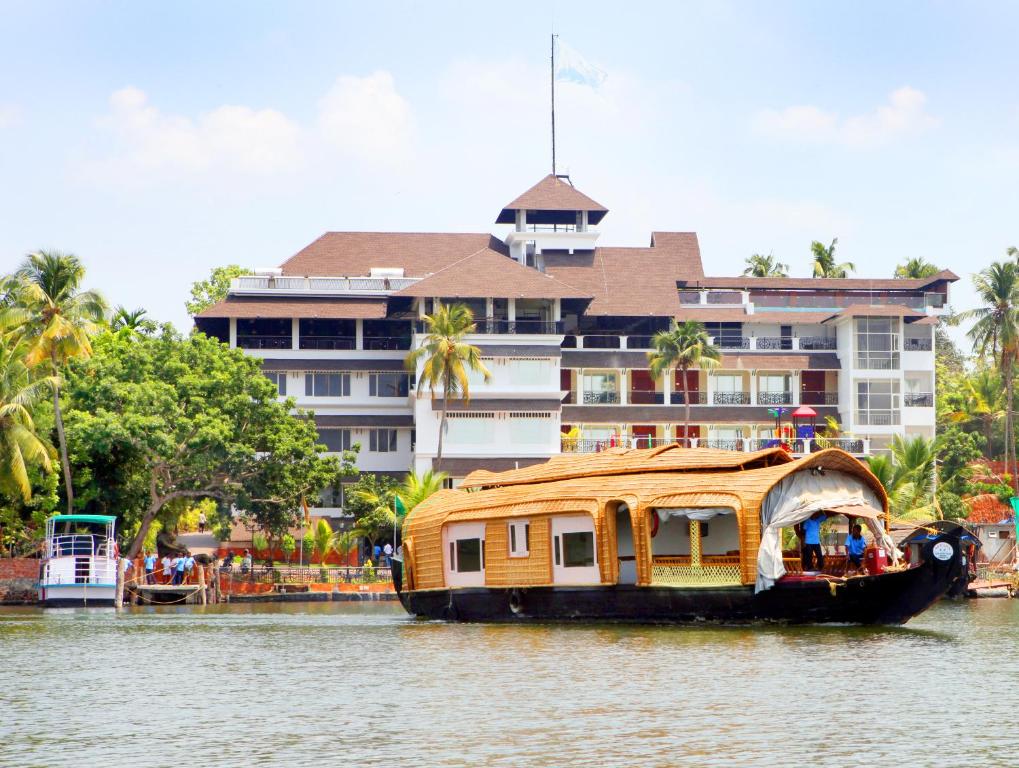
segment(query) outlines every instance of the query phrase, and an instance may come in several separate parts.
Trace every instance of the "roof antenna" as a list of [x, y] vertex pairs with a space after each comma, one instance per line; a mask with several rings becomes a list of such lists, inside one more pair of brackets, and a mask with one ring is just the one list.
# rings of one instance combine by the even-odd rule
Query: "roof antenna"
[[556, 151], [555, 105], [555, 46], [557, 35], [553, 32], [551, 35], [551, 65], [550, 69], [551, 91], [551, 132], [552, 164], [552, 172], [553, 176], [557, 176]]

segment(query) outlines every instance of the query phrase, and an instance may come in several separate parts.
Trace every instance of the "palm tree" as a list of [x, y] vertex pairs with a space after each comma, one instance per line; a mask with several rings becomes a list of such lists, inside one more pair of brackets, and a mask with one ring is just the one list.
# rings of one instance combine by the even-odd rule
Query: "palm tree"
[[70, 359], [91, 356], [89, 335], [96, 332], [106, 313], [106, 302], [97, 292], [80, 289], [86, 272], [77, 256], [53, 251], [41, 251], [29, 255], [17, 273], [22, 284], [21, 297], [28, 314], [25, 333], [28, 344], [25, 360], [29, 367], [48, 365], [51, 376], [55, 421], [65, 484], [68, 514], [73, 511], [73, 488], [66, 439], [60, 405], [60, 370]]
[[936, 266], [926, 261], [921, 257], [907, 259], [905, 263], [897, 266], [895, 270], [894, 277], [898, 279], [919, 279], [931, 277], [939, 271]]
[[689, 442], [690, 418], [690, 405], [688, 389], [687, 373], [691, 369], [705, 370], [716, 367], [721, 364], [721, 351], [712, 344], [703, 324], [696, 321], [685, 321], [681, 323], [674, 322], [671, 330], [657, 332], [652, 339], [654, 350], [647, 353], [651, 375], [656, 380], [669, 371], [675, 369], [681, 372], [682, 389], [685, 407], [684, 420], [684, 436]]
[[43, 437], [37, 434], [31, 412], [32, 406], [43, 398], [55, 384], [51, 377], [32, 380], [30, 372], [22, 360], [24, 350], [22, 346], [10, 344], [0, 344], [0, 489], [12, 498], [21, 498], [26, 504], [31, 498], [31, 484], [27, 468], [32, 465], [39, 466], [47, 473], [53, 470], [50, 455], [52, 450]]
[[418, 390], [418, 396], [422, 395], [425, 385], [434, 400], [436, 389], [441, 391], [441, 414], [435, 467], [441, 467], [443, 439], [446, 430], [448, 401], [451, 396], [461, 395], [464, 401], [470, 401], [468, 370], [481, 373], [486, 383], [491, 380], [491, 374], [481, 361], [481, 352], [479, 348], [464, 341], [466, 335], [475, 332], [476, 328], [471, 310], [463, 304], [445, 305], [440, 304], [433, 314], [425, 317], [427, 332], [422, 345], [408, 354], [406, 363], [409, 370], [415, 370], [419, 360], [424, 359]]
[[1013, 487], [1019, 488], [1017, 474], [1013, 404], [1014, 400], [1014, 383], [1016, 358], [1019, 353], [1019, 265], [1013, 262], [996, 262], [973, 276], [973, 282], [983, 306], [960, 313], [960, 320], [975, 319], [974, 325], [967, 333], [978, 353], [991, 355], [997, 363], [1005, 384], [1005, 472], [1011, 474]]
[[992, 457], [992, 447], [993, 425], [1004, 417], [1001, 382], [1000, 377], [992, 370], [985, 369], [965, 378], [964, 385], [965, 400], [962, 410], [948, 414], [951, 420], [957, 422], [977, 422], [981, 427], [986, 440], [985, 453], [988, 459]]
[[835, 258], [835, 250], [839, 238], [834, 238], [829, 246], [824, 246], [820, 241], [814, 241], [810, 244], [813, 257], [813, 277], [818, 278], [846, 278], [849, 271], [855, 271], [855, 266], [852, 262], [836, 263]]
[[355, 528], [347, 531], [339, 531], [334, 535], [333, 546], [335, 550], [341, 557], [344, 565], [347, 565], [350, 552], [354, 550], [357, 546], [358, 540], [363, 536], [363, 532]]
[[882, 484], [888, 494], [890, 510], [897, 519], [914, 520], [928, 519], [939, 516], [934, 495], [934, 482], [936, 467], [937, 442], [920, 436], [909, 439], [896, 435], [889, 446], [890, 454], [869, 457], [867, 461], [870, 470]]
[[324, 568], [326, 559], [334, 546], [334, 534], [328, 521], [324, 518], [320, 518], [314, 530], [314, 538], [315, 550], [319, 553], [320, 566]]
[[773, 254], [764, 255], [756, 253], [745, 259], [746, 266], [742, 275], [756, 277], [784, 277], [788, 276], [788, 264], [781, 263], [774, 259]]
[[404, 514], [407, 514], [420, 503], [443, 488], [443, 484], [447, 477], [446, 473], [438, 472], [429, 469], [419, 475], [413, 471], [408, 472], [403, 481], [396, 492], [405, 510]]
[[141, 307], [133, 310], [128, 310], [120, 304], [114, 311], [110, 321], [110, 327], [113, 332], [125, 331], [131, 335], [143, 334], [147, 335], [157, 330], [157, 324], [147, 316], [147, 311]]

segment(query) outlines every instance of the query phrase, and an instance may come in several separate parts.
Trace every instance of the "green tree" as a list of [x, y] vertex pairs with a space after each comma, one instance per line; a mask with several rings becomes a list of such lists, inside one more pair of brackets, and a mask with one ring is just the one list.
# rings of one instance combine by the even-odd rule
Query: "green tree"
[[334, 538], [334, 548], [341, 557], [344, 565], [348, 564], [349, 557], [350, 553], [356, 549], [361, 536], [361, 532], [355, 528], [350, 530], [342, 531], [338, 531]]
[[334, 533], [328, 521], [324, 518], [320, 518], [317, 523], [314, 529], [314, 535], [315, 549], [318, 553], [320, 565], [324, 568], [326, 565], [326, 559], [334, 547]]
[[1016, 448], [1013, 411], [1015, 368], [1019, 347], [1019, 265], [1013, 262], [995, 262], [972, 277], [979, 299], [983, 306], [959, 314], [961, 320], [973, 320], [974, 324], [967, 334], [973, 343], [975, 352], [993, 357], [1005, 382], [1005, 467], [1013, 482], [1017, 482]]
[[32, 412], [35, 405], [57, 386], [55, 377], [49, 376], [33, 380], [30, 371], [23, 362], [24, 346], [19, 344], [0, 344], [0, 491], [13, 498], [20, 498], [26, 505], [32, 498], [31, 470], [34, 465], [46, 473], [53, 471], [50, 457], [52, 450], [44, 436], [37, 431]]
[[148, 312], [142, 308], [137, 308], [133, 310], [127, 310], [123, 305], [118, 305], [113, 312], [110, 321], [110, 329], [115, 332], [124, 332], [128, 334], [144, 334], [148, 335], [154, 333], [159, 329], [156, 322], [146, 316]]
[[433, 314], [425, 317], [427, 331], [421, 346], [407, 355], [406, 363], [409, 370], [416, 370], [417, 363], [423, 359], [423, 365], [418, 386], [418, 397], [427, 387], [434, 401], [437, 388], [441, 397], [441, 413], [435, 468], [441, 467], [443, 440], [446, 429], [448, 401], [451, 397], [460, 396], [466, 403], [470, 397], [468, 371], [481, 373], [486, 383], [491, 380], [491, 374], [481, 361], [481, 349], [464, 341], [467, 335], [475, 332], [476, 327], [471, 309], [462, 304], [455, 304], [450, 306], [440, 305]]
[[813, 277], [818, 278], [846, 278], [849, 271], [855, 271], [855, 266], [852, 262], [836, 263], [835, 254], [838, 238], [834, 238], [829, 246], [824, 246], [823, 242], [815, 241], [811, 242], [811, 250], [813, 257]]
[[88, 360], [74, 362], [68, 375], [68, 434], [77, 456], [90, 466], [108, 456], [116, 456], [125, 503], [115, 510], [139, 526], [127, 555], [136, 555], [154, 518], [172, 500], [210, 498], [246, 511], [261, 529], [271, 530], [294, 525], [300, 520], [301, 500], [337, 480], [343, 470], [337, 458], [319, 455], [315, 424], [302, 413], [292, 414], [293, 400], [278, 402], [276, 389], [260, 372], [260, 362], [200, 334], [184, 338], [166, 328], [159, 337], [127, 339], [112, 333], [96, 338], [96, 353]]
[[688, 387], [688, 371], [692, 369], [705, 370], [716, 367], [721, 364], [721, 351], [712, 344], [703, 324], [696, 321], [686, 321], [679, 323], [674, 321], [671, 330], [657, 332], [652, 339], [654, 350], [647, 353], [651, 375], [656, 379], [672, 370], [681, 371], [681, 381], [684, 403], [684, 437], [689, 441], [690, 419], [690, 401]]
[[88, 357], [91, 353], [90, 335], [96, 333], [108, 310], [105, 301], [97, 292], [82, 289], [85, 273], [84, 267], [76, 256], [53, 251], [41, 251], [28, 255], [17, 273], [20, 284], [20, 299], [27, 315], [23, 332], [28, 344], [25, 360], [30, 367], [45, 366], [51, 374], [54, 415], [64, 479], [67, 512], [72, 513], [74, 506], [74, 489], [60, 401], [61, 372], [70, 360]]
[[209, 279], [193, 282], [191, 290], [191, 300], [184, 302], [189, 315], [194, 316], [223, 300], [227, 297], [231, 280], [237, 277], [254, 274], [251, 270], [234, 264], [218, 267], [212, 270]]
[[745, 259], [745, 268], [742, 275], [748, 276], [765, 278], [768, 277], [784, 277], [788, 276], [789, 265], [777, 261], [772, 254], [764, 255], [756, 253]]
[[926, 261], [921, 257], [909, 259], [895, 268], [894, 277], [898, 279], [920, 279], [930, 277], [938, 273], [939, 269], [934, 265]]
[[362, 473], [358, 480], [350, 486], [346, 493], [345, 513], [355, 517], [355, 529], [360, 537], [367, 539], [371, 547], [381, 538], [391, 535], [398, 523], [394, 508], [394, 497], [399, 484], [389, 476]]
[[961, 496], [970, 493], [969, 479], [970, 475], [970, 464], [981, 456], [979, 435], [962, 431], [957, 425], [940, 431], [938, 439], [938, 483], [939, 495], [943, 490]]
[[442, 489], [448, 475], [428, 469], [420, 475], [412, 471], [408, 472], [400, 486], [395, 491], [403, 505], [406, 515], [419, 504], [430, 496]]
[[975, 425], [983, 434], [988, 458], [992, 457], [993, 426], [1004, 418], [1004, 409], [1001, 378], [995, 371], [984, 369], [962, 379], [962, 393], [963, 397], [962, 408], [950, 414], [950, 419], [955, 422], [960, 422]]
[[296, 541], [292, 535], [286, 532], [281, 538], [281, 542], [280, 546], [286, 560], [287, 565], [289, 565], [297, 546]]

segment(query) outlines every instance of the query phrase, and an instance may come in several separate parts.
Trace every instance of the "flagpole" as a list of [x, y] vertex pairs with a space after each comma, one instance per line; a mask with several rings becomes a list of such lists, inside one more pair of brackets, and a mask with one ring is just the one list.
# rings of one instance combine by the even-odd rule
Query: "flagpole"
[[553, 32], [551, 36], [550, 78], [551, 84], [551, 123], [552, 155], [552, 170], [554, 176], [556, 173], [556, 140], [555, 117], [555, 40], [556, 36]]

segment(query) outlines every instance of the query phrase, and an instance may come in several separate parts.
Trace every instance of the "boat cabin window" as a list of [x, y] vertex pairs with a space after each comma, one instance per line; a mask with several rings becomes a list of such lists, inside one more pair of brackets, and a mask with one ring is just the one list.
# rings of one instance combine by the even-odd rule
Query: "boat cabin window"
[[594, 532], [574, 532], [562, 534], [562, 565], [567, 568], [588, 567], [595, 565], [594, 554]]
[[486, 555], [485, 550], [485, 523], [456, 523], [447, 525], [443, 531], [443, 540], [445, 557], [444, 572], [447, 585], [452, 587], [473, 586], [483, 586], [485, 582]]
[[479, 572], [483, 570], [483, 540], [476, 538], [460, 539], [450, 543], [452, 569], [459, 573], [468, 573]]
[[530, 525], [529, 521], [516, 521], [508, 524], [509, 534], [509, 557], [528, 557], [530, 548]]

